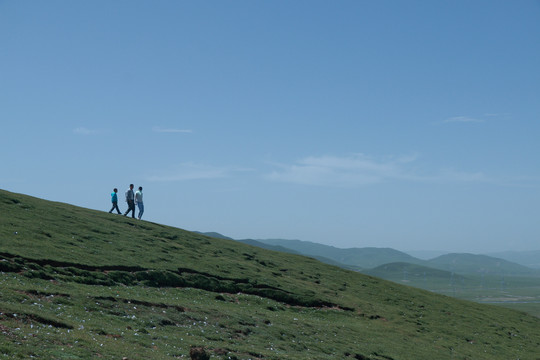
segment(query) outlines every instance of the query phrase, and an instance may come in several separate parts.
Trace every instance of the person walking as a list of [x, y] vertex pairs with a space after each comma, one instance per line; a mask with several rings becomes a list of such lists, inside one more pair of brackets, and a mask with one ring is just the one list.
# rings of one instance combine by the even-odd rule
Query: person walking
[[142, 190], [144, 189], [141, 187], [139, 187], [135, 194], [135, 203], [138, 207], [139, 208], [138, 219], [140, 220], [144, 212], [143, 195]]
[[135, 218], [135, 211], [134, 194], [134, 190], [133, 192], [134, 185], [130, 183], [129, 189], [127, 190], [125, 194], [126, 200], [128, 206], [128, 210], [124, 213], [124, 216], [128, 216], [127, 215], [131, 210], [132, 214], [132, 217]]
[[118, 198], [117, 194], [118, 190], [117, 188], [114, 188], [112, 194], [111, 192], [111, 197], [112, 207], [109, 213], [113, 213], [111, 212], [116, 209], [117, 213], [121, 215], [121, 211], [119, 210], [118, 203]]

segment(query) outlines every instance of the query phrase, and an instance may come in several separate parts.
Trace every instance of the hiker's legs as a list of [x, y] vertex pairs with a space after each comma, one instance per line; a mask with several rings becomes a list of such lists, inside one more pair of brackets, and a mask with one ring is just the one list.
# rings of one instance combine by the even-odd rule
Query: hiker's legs
[[137, 204], [139, 209], [138, 219], [140, 220], [144, 212], [144, 204], [141, 202], [140, 202]]
[[135, 206], [134, 201], [131, 201], [129, 205], [130, 205], [130, 208], [132, 212], [132, 218], [135, 218]]
[[114, 203], [113, 204], [113, 208], [112, 210], [111, 208], [111, 213], [113, 209], [117, 209], [116, 210], [119, 215], [120, 213], [121, 215], [121, 211], [119, 210], [118, 203], [116, 202]]
[[126, 215], [130, 213], [128, 212], [132, 212], [132, 217], [135, 218], [135, 208], [134, 201], [130, 200], [128, 200], [128, 208], [124, 216], [128, 216]]

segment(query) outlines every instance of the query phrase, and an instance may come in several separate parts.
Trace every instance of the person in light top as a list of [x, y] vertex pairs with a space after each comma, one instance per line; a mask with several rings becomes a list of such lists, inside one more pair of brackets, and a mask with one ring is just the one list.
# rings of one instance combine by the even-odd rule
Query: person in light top
[[142, 190], [144, 189], [140, 186], [136, 192], [135, 195], [135, 203], [138, 207], [139, 208], [138, 219], [140, 220], [144, 212], [143, 195]]

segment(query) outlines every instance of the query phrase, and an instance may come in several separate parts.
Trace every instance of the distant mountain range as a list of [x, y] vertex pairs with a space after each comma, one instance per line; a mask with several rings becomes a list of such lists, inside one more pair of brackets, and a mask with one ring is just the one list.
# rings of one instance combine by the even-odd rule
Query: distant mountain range
[[[452, 281], [457, 282], [463, 282], [467, 278], [463, 275], [456, 275], [451, 272], [424, 266], [406, 263], [397, 262], [383, 265], [376, 267], [376, 268], [363, 271], [363, 273], [374, 276], [397, 282], [413, 283], [416, 281], [416, 285], [427, 285], [425, 284], [418, 284], [418, 281], [429, 279], [430, 283], [434, 281], [447, 283]], [[419, 286], [424, 288], [426, 286]]]
[[301, 254], [317, 258], [324, 262], [324, 259], [329, 259], [336, 263], [354, 267], [361, 269], [370, 269], [387, 263], [398, 262], [406, 262], [416, 264], [423, 264], [423, 260], [415, 258], [405, 253], [389, 248], [376, 248], [372, 247], [343, 249], [321, 244], [306, 241], [294, 240], [271, 239], [265, 240], [256, 240], [262, 243], [275, 246], [279, 246], [293, 250]]
[[519, 264], [502, 259], [483, 255], [477, 255], [465, 253], [454, 253], [440, 256], [436, 258], [427, 261], [428, 266], [439, 269], [464, 274], [470, 274], [513, 275], [517, 275], [524, 276], [538, 274], [538, 271]]
[[[469, 275], [540, 276], [540, 271], [533, 266], [540, 261], [540, 252], [524, 253], [511, 252], [507, 253], [498, 253], [499, 257], [462, 253], [444, 254], [429, 260], [420, 259], [400, 251], [389, 248], [378, 248], [372, 247], [343, 249], [307, 241], [279, 239], [244, 239], [239, 241], [254, 246], [276, 251], [299, 254], [315, 258], [324, 263], [373, 274], [381, 274], [385, 271], [393, 271], [389, 264], [410, 264], [457, 274]], [[214, 232], [207, 232], [202, 234], [218, 238], [235, 240], [231, 238]], [[513, 261], [506, 260], [502, 256], [511, 257]], [[523, 263], [533, 265], [528, 267]]]

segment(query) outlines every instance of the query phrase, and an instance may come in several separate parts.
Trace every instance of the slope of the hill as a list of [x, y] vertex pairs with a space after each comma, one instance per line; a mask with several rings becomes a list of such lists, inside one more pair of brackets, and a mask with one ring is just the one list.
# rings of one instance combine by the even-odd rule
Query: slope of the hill
[[201, 234], [209, 237], [222, 239], [231, 240], [235, 240], [222, 234], [215, 232], [208, 232], [192, 231], [195, 233]]
[[[301, 253], [295, 250], [278, 245], [272, 245], [261, 241], [249, 239], [243, 240], [236, 240], [239, 242], [269, 250], [287, 253], [294, 254], [303, 255]], [[315, 255], [303, 254], [304, 256], [311, 257], [320, 261], [327, 264], [340, 267], [346, 269], [356, 271], [361, 271], [362, 268], [352, 265], [347, 265], [326, 257]]]
[[270, 251], [223, 239], [216, 239], [175, 228], [7, 192], [0, 191], [0, 332], [0, 357], [13, 358], [78, 359], [162, 359], [187, 358], [192, 345], [202, 347], [212, 358], [221, 359], [535, 359], [540, 342], [540, 320], [520, 312], [462, 301], [403, 286], [324, 264], [301, 256]]
[[294, 250], [283, 247], [282, 246], [265, 244], [265, 243], [250, 239], [245, 239], [247, 240], [238, 240], [238, 242], [249, 245], [258, 247], [269, 250], [294, 254], [300, 255], [300, 253], [299, 253]]

